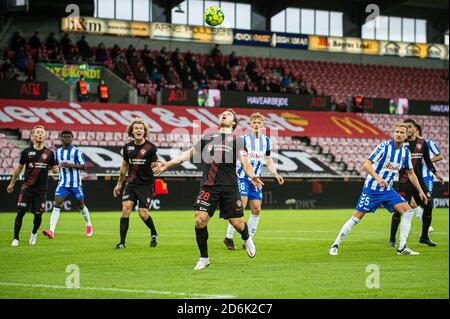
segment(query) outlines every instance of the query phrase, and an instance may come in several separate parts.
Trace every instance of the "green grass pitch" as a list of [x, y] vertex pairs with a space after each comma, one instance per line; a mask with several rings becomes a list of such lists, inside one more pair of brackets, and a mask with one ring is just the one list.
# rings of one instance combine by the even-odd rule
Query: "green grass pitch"
[[[193, 211], [151, 212], [160, 235], [157, 248], [149, 248], [149, 231], [135, 212], [131, 217], [126, 249], [114, 250], [118, 239], [120, 212], [103, 213], [93, 212], [94, 237], [90, 239], [85, 237], [84, 221], [79, 213], [61, 213], [54, 241], [42, 236], [41, 230], [48, 227], [50, 213], [45, 214], [36, 246], [27, 246], [32, 223], [32, 214], [27, 214], [24, 219], [19, 247], [11, 247], [15, 213], [0, 213], [0, 298], [237, 298], [353, 298], [449, 298], [449, 262], [448, 247], [449, 209], [435, 209], [433, 219], [434, 232], [431, 236], [440, 246], [432, 247], [419, 244], [420, 226], [415, 217], [408, 242], [411, 248], [420, 252], [421, 256], [397, 256], [394, 249], [388, 247], [390, 215], [381, 209], [374, 215], [368, 214], [342, 243], [339, 256], [328, 256], [328, 249], [341, 227], [353, 211], [347, 210], [263, 210], [255, 242], [258, 254], [251, 260], [242, 249], [239, 234], [234, 235], [238, 251], [228, 251], [222, 242], [226, 229], [226, 221], [214, 216], [209, 225], [209, 252], [212, 265], [196, 274], [193, 269], [199, 255], [195, 239]], [[75, 274], [66, 267], [72, 264], [79, 266], [80, 289], [66, 289], [66, 280]], [[367, 288], [366, 279], [374, 274], [365, 271], [369, 264], [379, 268], [379, 288]]]

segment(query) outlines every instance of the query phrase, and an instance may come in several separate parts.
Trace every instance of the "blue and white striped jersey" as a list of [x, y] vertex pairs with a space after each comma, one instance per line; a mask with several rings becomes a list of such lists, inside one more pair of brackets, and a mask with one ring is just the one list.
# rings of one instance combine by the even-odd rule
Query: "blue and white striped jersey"
[[[252, 133], [248, 133], [242, 137], [245, 149], [247, 150], [248, 156], [249, 161], [253, 168], [256, 176], [261, 176], [262, 169], [265, 162], [265, 156], [270, 156], [271, 144], [270, 137], [260, 134], [259, 138], [255, 138]], [[239, 178], [244, 178], [249, 179], [244, 171], [241, 163], [238, 163], [237, 168], [237, 173]]]
[[[84, 165], [85, 163], [84, 157], [82, 152], [76, 147], [72, 145], [66, 150], [63, 146], [55, 151], [57, 164], [64, 162], [68, 162], [77, 165]], [[78, 187], [82, 185], [80, 173], [80, 170], [69, 168], [64, 168], [60, 167], [60, 171], [58, 181], [58, 187]]]
[[394, 140], [389, 140], [378, 145], [369, 158], [373, 163], [372, 167], [377, 174], [387, 183], [387, 187], [380, 186], [374, 178], [369, 173], [363, 187], [378, 191], [387, 191], [392, 189], [392, 185], [401, 168], [408, 169], [413, 169], [410, 152], [405, 146], [398, 149], [395, 148]]
[[[435, 157], [441, 153], [441, 151], [440, 149], [434, 141], [430, 140], [426, 140], [426, 142], [428, 146], [430, 155], [430, 159], [434, 158]], [[432, 177], [434, 176], [430, 170], [428, 169], [427, 165], [423, 165], [423, 178], [431, 176]]]

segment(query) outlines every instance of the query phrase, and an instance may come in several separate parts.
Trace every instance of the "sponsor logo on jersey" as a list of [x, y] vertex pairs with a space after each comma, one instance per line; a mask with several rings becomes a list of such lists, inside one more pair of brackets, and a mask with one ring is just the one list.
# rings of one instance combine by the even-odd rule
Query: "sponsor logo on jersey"
[[135, 149], [135, 147], [133, 146], [128, 146], [127, 149], [127, 151], [131, 151]]
[[28, 152], [28, 156], [35, 156], [36, 154], [36, 152], [34, 151], [30, 151], [32, 152]]

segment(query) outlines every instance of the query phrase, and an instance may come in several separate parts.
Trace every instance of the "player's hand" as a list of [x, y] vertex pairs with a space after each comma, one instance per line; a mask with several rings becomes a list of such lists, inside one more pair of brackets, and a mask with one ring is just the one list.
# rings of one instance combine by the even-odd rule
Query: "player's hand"
[[255, 176], [254, 176], [251, 181], [252, 181], [252, 182], [257, 189], [262, 189], [262, 187], [264, 184], [260, 179], [259, 177]]
[[7, 191], [8, 193], [12, 193], [14, 188], [14, 185], [10, 184], [7, 186]]
[[278, 174], [276, 174], [275, 177], [279, 184], [279, 185], [283, 185], [284, 183], [284, 178]]
[[160, 175], [168, 169], [168, 165], [167, 162], [163, 163], [159, 162], [157, 165], [153, 166], [152, 165], [153, 174], [157, 176]]
[[378, 178], [377, 181], [379, 185], [383, 187], [387, 187], [388, 186], [385, 180], [384, 180], [380, 178]]
[[67, 162], [62, 162], [61, 164], [60, 162], [60, 167], [65, 168], [73, 168], [74, 164]]
[[118, 197], [120, 195], [122, 186], [120, 185], [116, 185], [116, 186], [113, 191], [113, 193], [114, 197]]
[[445, 182], [444, 178], [443, 177], [440, 173], [436, 172], [435, 177], [436, 175], [437, 180], [442, 184], [446, 183]]
[[419, 194], [419, 196], [421, 199], [425, 204], [425, 205], [427, 204], [429, 199], [428, 198], [424, 192], [422, 191], [420, 191]]

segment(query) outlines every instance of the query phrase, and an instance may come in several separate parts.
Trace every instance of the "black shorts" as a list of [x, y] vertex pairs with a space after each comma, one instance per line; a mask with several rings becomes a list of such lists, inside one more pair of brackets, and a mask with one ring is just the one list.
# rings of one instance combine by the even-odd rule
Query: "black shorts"
[[143, 208], [148, 209], [151, 203], [154, 188], [152, 184], [146, 185], [139, 185], [127, 183], [124, 189], [122, 197], [122, 201], [133, 201], [135, 205], [139, 200], [139, 208]]
[[242, 203], [239, 191], [237, 184], [236, 186], [202, 186], [197, 197], [193, 208], [197, 211], [204, 211], [208, 212], [209, 216], [213, 216], [218, 204], [220, 204], [220, 218], [226, 219], [231, 218], [238, 218], [244, 216]]
[[45, 208], [46, 199], [47, 191], [43, 191], [28, 189], [22, 189], [18, 198], [17, 208], [19, 209], [24, 208], [26, 211], [28, 207], [32, 213], [37, 213], [41, 214], [44, 212]]
[[[398, 193], [409, 203], [411, 203], [412, 198], [414, 198], [417, 205], [422, 206], [426, 206], [419, 196], [419, 193], [412, 183], [399, 183], [398, 189]], [[425, 184], [424, 183], [420, 183], [422, 189], [425, 194], [428, 198], [428, 205], [432, 204], [432, 195]]]

